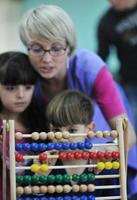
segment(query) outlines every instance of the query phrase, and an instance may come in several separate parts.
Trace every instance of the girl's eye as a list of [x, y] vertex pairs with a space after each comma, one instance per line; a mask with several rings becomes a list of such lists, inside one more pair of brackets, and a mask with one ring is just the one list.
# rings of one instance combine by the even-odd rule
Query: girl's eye
[[5, 89], [9, 91], [12, 91], [16, 89], [16, 86], [5, 86]]
[[25, 88], [26, 90], [30, 90], [33, 89], [33, 85], [26, 85]]

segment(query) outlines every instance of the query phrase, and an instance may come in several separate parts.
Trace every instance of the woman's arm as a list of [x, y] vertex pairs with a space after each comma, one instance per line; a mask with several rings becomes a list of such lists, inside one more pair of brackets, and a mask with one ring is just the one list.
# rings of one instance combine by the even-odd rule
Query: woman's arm
[[98, 74], [95, 81], [94, 86], [94, 92], [95, 98], [101, 109], [105, 117], [109, 123], [112, 129], [116, 129], [116, 122], [118, 118], [122, 117], [127, 119], [125, 122], [125, 131], [127, 131], [128, 138], [128, 148], [129, 148], [134, 144], [136, 143], [136, 135], [133, 127], [126, 113], [126, 110], [117, 90], [115, 82], [114, 82], [111, 74], [107, 69], [106, 67], [103, 67]]

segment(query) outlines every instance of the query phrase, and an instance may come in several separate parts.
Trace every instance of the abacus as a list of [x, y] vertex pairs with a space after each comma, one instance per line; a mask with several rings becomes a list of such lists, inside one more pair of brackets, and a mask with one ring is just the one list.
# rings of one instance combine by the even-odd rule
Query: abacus
[[[51, 140], [56, 139], [57, 141], [61, 141], [62, 137], [66, 141], [70, 136], [70, 132], [55, 132], [57, 133], [50, 132], [46, 133], [46, 132], [37, 133], [39, 132], [34, 132], [30, 134], [23, 134], [20, 132], [15, 133], [14, 120], [4, 121], [4, 134], [9, 130], [10, 138], [10, 188], [11, 200], [106, 200], [119, 199], [123, 200], [127, 200], [126, 183], [126, 159], [125, 146], [123, 137], [124, 133], [123, 128], [123, 121], [121, 118], [118, 122], [117, 130], [108, 131], [100, 132], [102, 131], [95, 132], [97, 133], [91, 131], [87, 133], [77, 133], [71, 134], [71, 137], [83, 136], [87, 136], [89, 140], [82, 142], [72, 143], [68, 142], [55, 142], [57, 143], [49, 142], [47, 144], [46, 140]], [[73, 174], [69, 175], [69, 174], [62, 175], [62, 174], [51, 175], [53, 174], [45, 175], [36, 175], [40, 171], [44, 173], [52, 169], [59, 169], [91, 168], [89, 167], [96, 168], [99, 170], [105, 170], [115, 169], [119, 172], [116, 174], [106, 174], [104, 175], [91, 173]], [[95, 164], [91, 163], [79, 165], [59, 165], [55, 166], [48, 164], [48, 158], [61, 160], [70, 159], [75, 159], [79, 160], [81, 159], [99, 161]], [[95, 197], [92, 193], [96, 190], [105, 190], [113, 189], [119, 189], [119, 196], [107, 196], [107, 192], [105, 197]], [[95, 179], [113, 179], [119, 179], [119, 185], [95, 185], [94, 183]], [[93, 152], [91, 147], [98, 147], [101, 146], [117, 146], [119, 151], [107, 151], [103, 152], [101, 151]], [[108, 137], [112, 137], [112, 140], [116, 139], [116, 142], [93, 144], [92, 141], [93, 137], [99, 138]], [[21, 170], [26, 171], [31, 171], [34, 175], [21, 175], [17, 172]], [[24, 138], [30, 140], [33, 142], [22, 143], [18, 142]], [[4, 184], [3, 195], [3, 200], [6, 200], [6, 187]], [[53, 155], [48, 152], [54, 149], [60, 153]], [[30, 160], [34, 161], [34, 159], [39, 161], [39, 164], [34, 163], [28, 164]], [[52, 197], [54, 193], [58, 193], [56, 197]], [[21, 164], [25, 161], [26, 165]], [[70, 184], [72, 180], [73, 184]], [[64, 195], [62, 198], [62, 192]], [[75, 195], [69, 195], [70, 193]], [[79, 196], [79, 193], [83, 195]], [[33, 194], [33, 197], [30, 195]]]

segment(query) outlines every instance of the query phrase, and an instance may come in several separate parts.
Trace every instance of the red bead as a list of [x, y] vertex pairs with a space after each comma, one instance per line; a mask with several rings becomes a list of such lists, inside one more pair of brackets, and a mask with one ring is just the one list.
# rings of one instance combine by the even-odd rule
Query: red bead
[[103, 159], [104, 157], [104, 152], [98, 151], [97, 154], [97, 158], [99, 159]]
[[70, 159], [74, 159], [74, 153], [73, 152], [69, 152], [68, 154], [67, 152], [67, 158]]
[[121, 158], [120, 157], [120, 153], [116, 151], [113, 151], [112, 154], [112, 158], [117, 159]]
[[107, 159], [111, 159], [112, 157], [112, 153], [110, 152], [105, 152], [105, 158]]
[[45, 153], [40, 153], [39, 155], [39, 159], [40, 161], [44, 161], [47, 160], [47, 154]]
[[88, 152], [83, 152], [82, 154], [82, 158], [88, 160], [90, 155], [90, 153]]
[[95, 152], [90, 152], [90, 157], [91, 159], [96, 160], [97, 158], [97, 153]]
[[18, 162], [22, 162], [23, 160], [23, 155], [18, 153], [16, 155], [16, 161]]
[[67, 154], [65, 153], [60, 153], [59, 156], [60, 161], [61, 160], [65, 160], [67, 158]]
[[82, 153], [80, 152], [75, 152], [75, 158], [77, 159], [81, 159], [82, 157]]

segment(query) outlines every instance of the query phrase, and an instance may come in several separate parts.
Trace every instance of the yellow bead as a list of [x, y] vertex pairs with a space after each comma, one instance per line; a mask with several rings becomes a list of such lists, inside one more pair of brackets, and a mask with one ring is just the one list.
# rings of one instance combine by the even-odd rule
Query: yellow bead
[[105, 165], [105, 169], [109, 170], [112, 169], [112, 163], [110, 162], [106, 162]]
[[112, 164], [113, 169], [119, 169], [120, 167], [120, 163], [116, 161], [115, 160]]
[[41, 171], [43, 172], [47, 172], [48, 170], [48, 165], [46, 164], [42, 164], [41, 167]]
[[31, 171], [34, 172], [38, 172], [39, 170], [39, 165], [38, 164], [35, 164], [31, 165]]
[[97, 167], [99, 170], [103, 170], [105, 168], [105, 164], [103, 162], [99, 162], [98, 164], [97, 162]]

